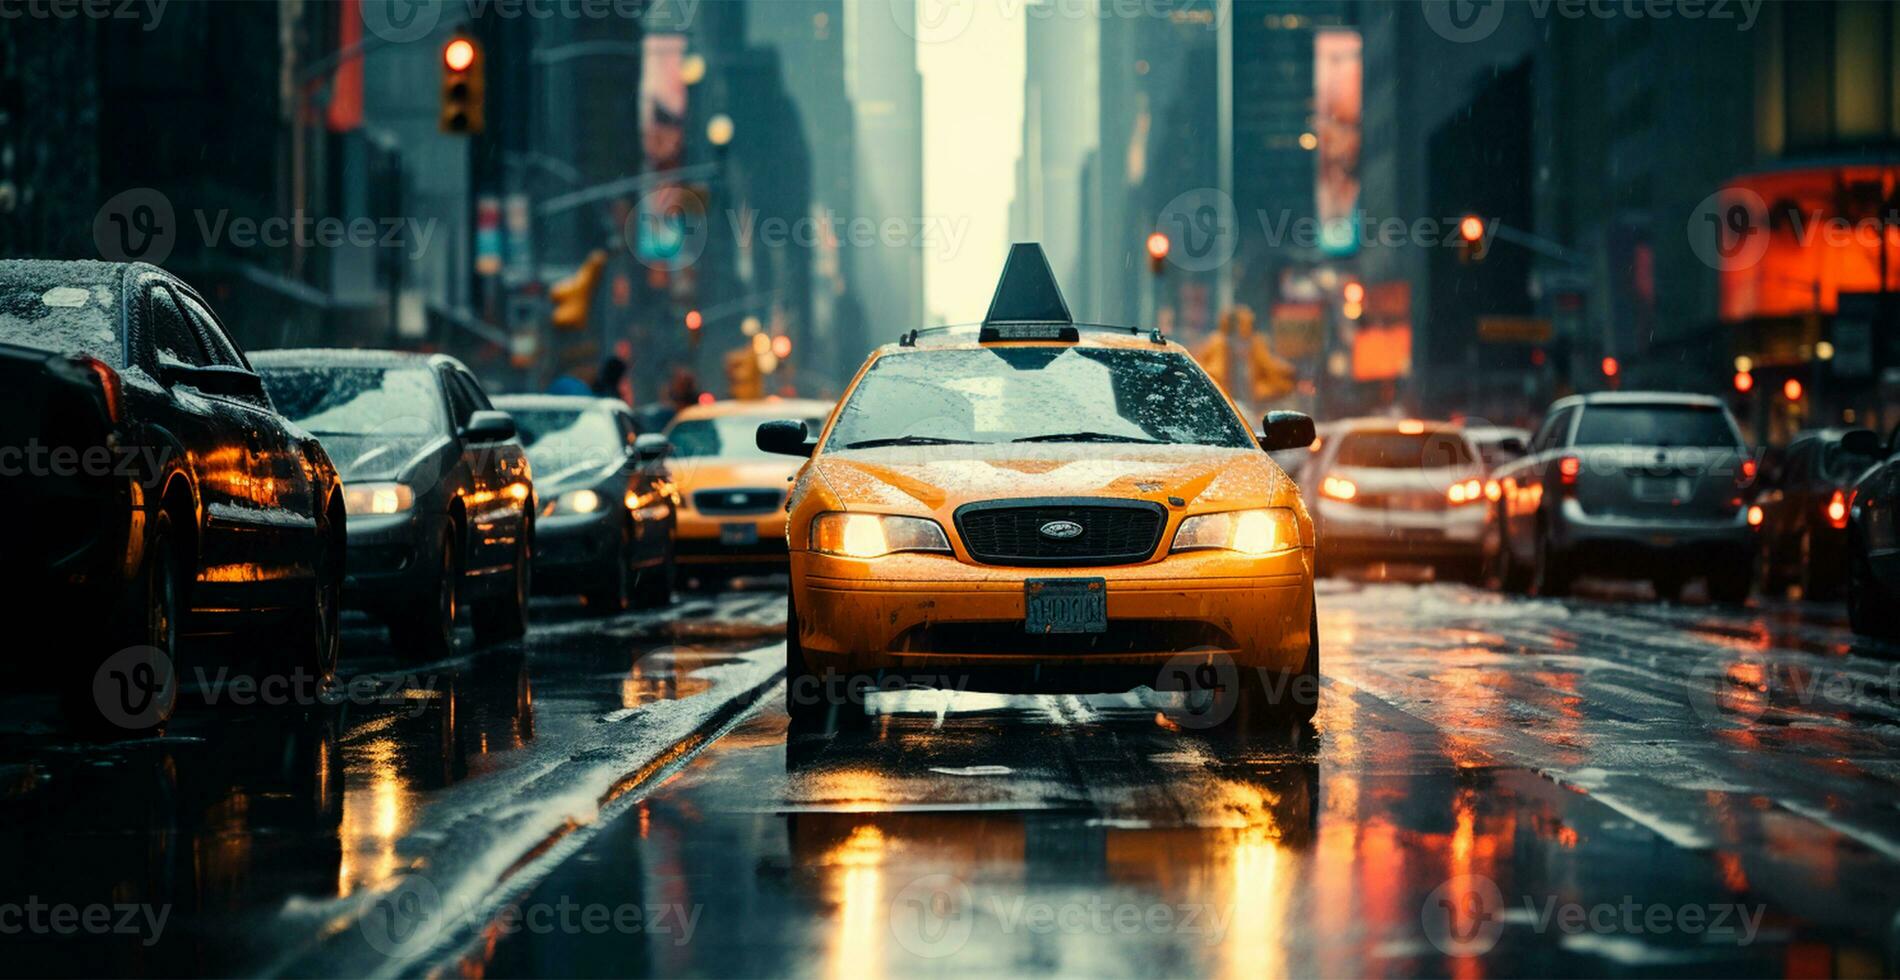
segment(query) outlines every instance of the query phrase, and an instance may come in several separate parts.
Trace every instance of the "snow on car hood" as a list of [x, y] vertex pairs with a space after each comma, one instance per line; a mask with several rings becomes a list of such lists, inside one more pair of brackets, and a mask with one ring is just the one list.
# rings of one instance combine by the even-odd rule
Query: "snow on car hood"
[[827, 486], [847, 508], [939, 511], [975, 501], [1038, 497], [1097, 496], [1165, 502], [1172, 495], [1198, 510], [1264, 506], [1293, 506], [1298, 496], [1291, 481], [1266, 454], [1253, 450], [1190, 446], [1094, 444], [1068, 444], [899, 447], [841, 451], [820, 456], [813, 464]]

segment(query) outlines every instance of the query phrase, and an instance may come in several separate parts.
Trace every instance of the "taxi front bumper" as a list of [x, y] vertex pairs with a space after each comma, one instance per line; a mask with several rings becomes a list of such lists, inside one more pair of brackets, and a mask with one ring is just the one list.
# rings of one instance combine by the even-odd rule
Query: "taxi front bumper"
[[[1184, 554], [1141, 565], [1094, 568], [1009, 568], [965, 564], [945, 555], [896, 555], [865, 561], [800, 552], [793, 554], [793, 592], [801, 648], [809, 670], [947, 676], [1036, 673], [1072, 677], [1074, 683], [1036, 689], [1112, 690], [1103, 680], [1112, 672], [1151, 682], [1159, 668], [1185, 655], [1228, 659], [1238, 666], [1297, 672], [1307, 655], [1313, 590], [1310, 549], [1296, 549], [1259, 559], [1216, 551]], [[1027, 631], [1025, 579], [1102, 578], [1106, 584], [1107, 631], [1099, 634], [1032, 634]], [[994, 684], [978, 680], [979, 689], [998, 690]]]

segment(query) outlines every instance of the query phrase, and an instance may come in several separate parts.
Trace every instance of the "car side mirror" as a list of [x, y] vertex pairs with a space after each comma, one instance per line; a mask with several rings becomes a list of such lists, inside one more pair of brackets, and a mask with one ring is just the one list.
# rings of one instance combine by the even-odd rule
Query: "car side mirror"
[[815, 444], [808, 441], [808, 429], [803, 420], [784, 419], [765, 422], [758, 426], [755, 437], [756, 446], [763, 452], [809, 458], [815, 450]]
[[468, 423], [463, 427], [462, 436], [466, 441], [474, 443], [487, 443], [504, 441], [515, 436], [518, 429], [513, 418], [505, 412], [494, 410], [479, 410], [471, 413]]
[[637, 435], [632, 445], [632, 456], [639, 463], [646, 464], [660, 461], [670, 455], [673, 449], [672, 444], [665, 436], [657, 433]]
[[160, 379], [167, 384], [183, 384], [213, 396], [264, 399], [264, 390], [261, 378], [252, 372], [236, 366], [222, 365], [196, 366], [173, 361], [164, 361], [159, 368]]
[[1841, 449], [1849, 454], [1872, 457], [1881, 457], [1885, 455], [1884, 448], [1881, 444], [1878, 435], [1870, 430], [1862, 428], [1850, 430], [1843, 434], [1839, 442]]
[[1304, 413], [1289, 411], [1271, 411], [1263, 418], [1263, 430], [1259, 437], [1263, 449], [1268, 452], [1310, 447], [1316, 437], [1314, 421]]
[[1524, 440], [1518, 437], [1513, 436], [1500, 439], [1498, 446], [1504, 452], [1517, 457], [1528, 455], [1528, 447]]

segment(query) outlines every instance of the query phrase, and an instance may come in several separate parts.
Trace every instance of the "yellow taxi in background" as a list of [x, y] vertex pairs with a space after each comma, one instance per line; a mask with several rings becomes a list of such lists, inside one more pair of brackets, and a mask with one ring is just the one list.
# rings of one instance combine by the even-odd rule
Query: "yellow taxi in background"
[[831, 409], [830, 403], [812, 400], [771, 399], [717, 402], [684, 408], [664, 432], [671, 446], [670, 465], [682, 503], [677, 512], [676, 559], [683, 573], [734, 574], [752, 571], [784, 571], [787, 559], [785, 502], [798, 464], [758, 449], [754, 432], [763, 421], [793, 417], [817, 429]]
[[1017, 245], [983, 324], [917, 331], [872, 353], [822, 432], [795, 418], [760, 426], [760, 448], [807, 458], [789, 500], [788, 708], [795, 723], [848, 722], [868, 715], [862, 694], [905, 685], [1006, 692], [1111, 692], [1220, 678], [1209, 694], [1228, 699], [1222, 717], [1233, 722], [1310, 718], [1317, 703], [1319, 646], [1314, 612], [1313, 528], [1296, 487], [1266, 452], [1311, 444], [1313, 422], [1299, 413], [1271, 413], [1259, 435], [1185, 350], [1154, 332], [1074, 324], [1038, 247]]

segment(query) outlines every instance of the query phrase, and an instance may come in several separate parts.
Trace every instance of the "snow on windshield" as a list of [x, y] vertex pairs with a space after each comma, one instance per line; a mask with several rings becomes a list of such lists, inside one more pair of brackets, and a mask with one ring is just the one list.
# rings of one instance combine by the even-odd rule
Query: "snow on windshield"
[[419, 368], [330, 367], [326, 366], [266, 366], [259, 370], [275, 406], [285, 415], [317, 436], [326, 434], [434, 435], [447, 431], [439, 391], [431, 371]]
[[1022, 347], [973, 350], [931, 350], [887, 356], [875, 363], [842, 409], [827, 448], [834, 450], [888, 440], [913, 439], [981, 443], [1027, 440], [1152, 442], [1242, 448], [1250, 446], [1243, 424], [1210, 380], [1182, 354], [1168, 352], [1089, 348]]

